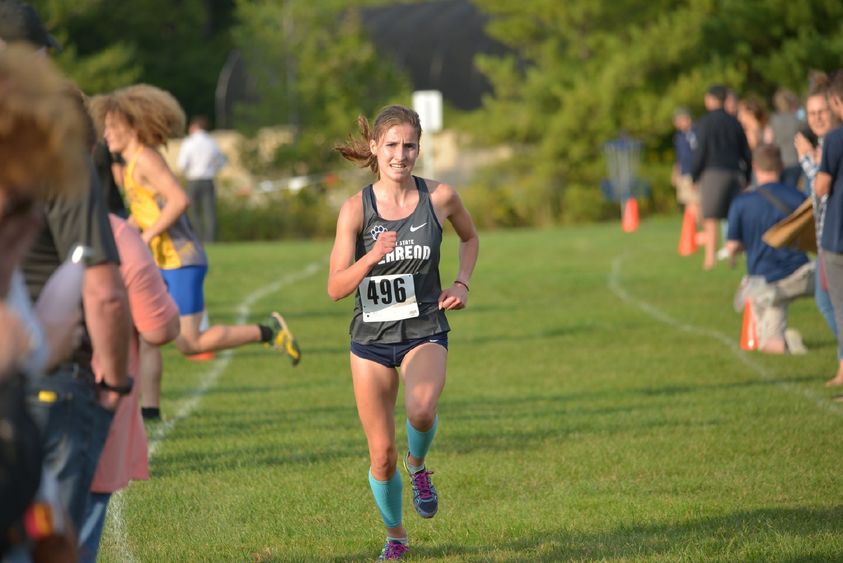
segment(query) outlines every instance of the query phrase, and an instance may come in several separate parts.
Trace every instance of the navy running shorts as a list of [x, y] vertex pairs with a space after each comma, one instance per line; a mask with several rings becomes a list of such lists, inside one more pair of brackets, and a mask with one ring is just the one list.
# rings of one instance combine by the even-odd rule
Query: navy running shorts
[[363, 344], [352, 341], [350, 349], [351, 353], [361, 358], [376, 362], [387, 367], [394, 368], [400, 366], [405, 356], [411, 351], [422, 344], [433, 343], [442, 346], [447, 350], [448, 348], [448, 338], [447, 331], [429, 336], [396, 343], [382, 344], [375, 343], [371, 344]]

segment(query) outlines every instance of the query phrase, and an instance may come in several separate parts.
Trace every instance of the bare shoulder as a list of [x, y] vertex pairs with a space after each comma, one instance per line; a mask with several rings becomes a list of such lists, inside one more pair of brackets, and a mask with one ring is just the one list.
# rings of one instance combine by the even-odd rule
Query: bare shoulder
[[160, 152], [154, 148], [147, 146], [137, 158], [136, 169], [142, 174], [155, 172], [167, 167], [166, 162]]
[[456, 191], [449, 184], [433, 180], [425, 180], [429, 191], [432, 204], [437, 211], [437, 214], [446, 217], [453, 208], [455, 202], [459, 201], [459, 197]]
[[359, 191], [348, 198], [341, 207], [338, 219], [338, 227], [343, 227], [347, 229], [361, 230], [363, 222], [363, 206], [362, 191]]
[[345, 214], [360, 212], [362, 215], [363, 206], [362, 191], [358, 191], [358, 192], [350, 196], [342, 205], [340, 213]]
[[164, 162], [164, 159], [160, 152], [154, 147], [146, 145], [143, 150], [139, 156], [138, 161], [140, 163], [159, 163]]

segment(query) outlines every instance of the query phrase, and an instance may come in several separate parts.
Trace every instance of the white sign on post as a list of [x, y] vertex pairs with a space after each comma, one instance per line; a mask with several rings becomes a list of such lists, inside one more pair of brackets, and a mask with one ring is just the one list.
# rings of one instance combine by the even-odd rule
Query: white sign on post
[[[442, 130], [442, 124], [443, 120], [442, 115], [443, 101], [441, 92], [437, 90], [426, 90], [422, 91], [415, 91], [412, 98], [413, 108], [419, 116], [423, 133], [435, 133]], [[431, 179], [434, 175], [434, 150], [433, 152], [432, 142], [422, 154], [423, 173], [426, 178]]]
[[437, 90], [425, 90], [423, 91], [415, 91], [412, 98], [413, 108], [419, 115], [423, 132], [433, 133], [441, 131], [442, 127], [442, 114], [443, 100], [441, 92]]

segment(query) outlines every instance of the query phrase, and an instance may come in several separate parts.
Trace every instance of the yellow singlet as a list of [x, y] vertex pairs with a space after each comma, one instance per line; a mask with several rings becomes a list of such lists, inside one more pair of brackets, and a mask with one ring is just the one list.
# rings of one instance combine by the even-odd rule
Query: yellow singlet
[[[187, 266], [208, 265], [204, 249], [190, 226], [187, 216], [183, 214], [178, 220], [165, 231], [151, 240], [150, 249], [158, 267], [165, 270], [175, 269]], [[138, 158], [145, 149], [141, 148], [131, 159], [124, 172], [124, 189], [130, 212], [142, 231], [147, 229], [158, 220], [164, 203], [154, 190], [134, 180], [134, 171]]]

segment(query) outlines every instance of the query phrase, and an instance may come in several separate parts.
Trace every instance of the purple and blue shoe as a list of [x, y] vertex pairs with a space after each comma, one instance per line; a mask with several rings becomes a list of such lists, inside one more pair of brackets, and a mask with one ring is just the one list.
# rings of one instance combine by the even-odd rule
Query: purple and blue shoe
[[405, 456], [404, 461], [405, 468], [409, 475], [412, 487], [414, 508], [419, 515], [424, 518], [431, 518], [438, 512], [438, 496], [436, 488], [432, 484], [430, 476], [434, 473], [423, 468], [415, 473], [411, 472], [407, 464], [407, 459]]
[[377, 561], [388, 560], [395, 560], [403, 558], [403, 556], [409, 552], [409, 548], [406, 542], [401, 542], [403, 541], [388, 538], [385, 543], [381, 553]]

